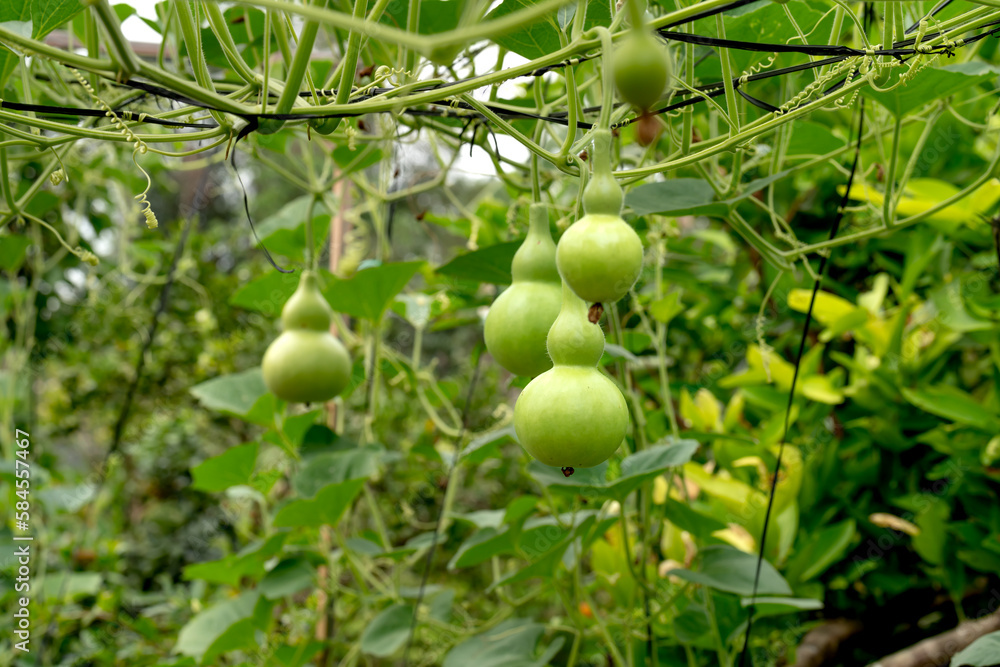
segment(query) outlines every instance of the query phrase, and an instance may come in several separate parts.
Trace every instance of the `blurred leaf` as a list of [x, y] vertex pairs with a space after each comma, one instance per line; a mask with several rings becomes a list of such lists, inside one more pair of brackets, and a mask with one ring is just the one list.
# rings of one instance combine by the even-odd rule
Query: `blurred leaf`
[[995, 667], [1000, 664], [1000, 632], [993, 633], [980, 637], [964, 649], [953, 656], [950, 663], [950, 667]]
[[424, 265], [422, 261], [391, 263], [360, 270], [351, 278], [333, 281], [323, 292], [333, 309], [343, 313], [375, 322], [379, 320], [392, 299], [402, 290], [418, 270]]
[[235, 485], [248, 484], [254, 469], [258, 452], [258, 443], [252, 442], [232, 447], [221, 455], [208, 459], [191, 469], [193, 479], [192, 488], [198, 489], [210, 492], [218, 492]]
[[191, 656], [201, 661], [212, 648], [212, 653], [218, 653], [222, 647], [212, 647], [234, 624], [252, 617], [259, 595], [256, 591], [248, 591], [235, 598], [221, 602], [199, 613], [181, 629], [174, 649], [175, 653]]
[[695, 440], [681, 440], [674, 443], [654, 446], [627, 457], [621, 462], [621, 476], [609, 481], [605, 479], [608, 464], [602, 464], [593, 468], [576, 470], [572, 476], [566, 477], [559, 468], [552, 467], [533, 461], [529, 466], [529, 472], [538, 483], [553, 490], [561, 490], [590, 497], [610, 497], [621, 500], [643, 483], [670, 468], [682, 465], [690, 460], [699, 445]]
[[983, 63], [967, 62], [935, 68], [926, 68], [905, 85], [896, 87], [886, 92], [880, 92], [867, 87], [862, 88], [862, 94], [878, 102], [897, 118], [901, 117], [931, 102], [942, 99], [967, 88], [995, 79], [1000, 72], [1000, 68]]
[[514, 255], [524, 239], [518, 241], [494, 245], [460, 255], [449, 262], [435, 269], [438, 274], [464, 280], [505, 285], [511, 283], [511, 265]]
[[257, 367], [243, 372], [221, 376], [194, 386], [189, 390], [201, 403], [206, 408], [241, 416], [246, 416], [260, 397], [268, 393], [263, 381], [261, 370]]
[[236, 587], [245, 576], [256, 580], [265, 573], [265, 563], [279, 552], [288, 534], [287, 532], [278, 532], [263, 541], [259, 541], [247, 546], [237, 554], [230, 555], [219, 560], [189, 565], [184, 568], [183, 579], [190, 580], [200, 579], [212, 583], [218, 583]]
[[[493, 628], [481, 634], [473, 636], [454, 647], [445, 655], [442, 667], [545, 667], [553, 657], [547, 652], [539, 658], [535, 657], [536, 647], [545, 630], [545, 626], [528, 619], [512, 618], [504, 621]], [[561, 647], [562, 642], [556, 641], [553, 646], [557, 644]]]
[[821, 574], [829, 567], [843, 556], [854, 537], [856, 533], [856, 523], [852, 518], [824, 528], [808, 538], [787, 565], [786, 573], [791, 580], [805, 582]]
[[383, 151], [374, 143], [365, 143], [353, 151], [348, 144], [342, 144], [333, 151], [333, 159], [341, 169], [341, 174], [343, 175], [362, 170], [379, 163], [383, 157]]
[[30, 239], [24, 235], [15, 235], [9, 234], [0, 237], [0, 269], [4, 270], [13, 271], [17, 270], [21, 265], [25, 257], [27, 248], [31, 245]]
[[[560, 46], [558, 31], [551, 21], [539, 20], [506, 34], [498, 36], [493, 39], [500, 46], [527, 59], [535, 59], [558, 50]], [[529, 0], [503, 0], [503, 2], [486, 16], [486, 21], [497, 19], [527, 8], [535, 4]]]
[[710, 184], [702, 179], [679, 178], [640, 185], [627, 193], [625, 203], [638, 216], [654, 214], [674, 216], [691, 215], [712, 215], [711, 211], [720, 216], [728, 212], [728, 207], [721, 203], [714, 203], [715, 193]]
[[667, 324], [677, 315], [684, 311], [685, 307], [681, 301], [681, 293], [678, 289], [670, 292], [662, 298], [650, 303], [649, 308], [651, 314], [656, 321]]
[[[699, 551], [700, 569], [696, 571], [681, 569], [671, 570], [668, 574], [718, 590], [744, 596], [752, 596], [754, 578], [757, 566], [757, 557], [726, 545], [710, 545]], [[768, 561], [764, 560], [761, 565], [758, 595], [792, 595], [792, 590], [788, 584]]]
[[828, 128], [818, 123], [798, 120], [790, 125], [792, 129], [792, 136], [789, 142], [786, 152], [789, 159], [802, 155], [824, 155], [843, 147], [846, 142], [836, 137]]
[[915, 389], [901, 387], [901, 392], [910, 403], [924, 411], [946, 419], [968, 425], [994, 433], [1000, 430], [1000, 418], [963, 391], [948, 385], [936, 385], [938, 386]]
[[313, 499], [293, 501], [282, 507], [274, 519], [274, 527], [318, 527], [322, 525], [335, 525], [343, 513], [348, 508], [364, 486], [364, 480], [355, 479], [339, 483], [330, 484], [321, 489]]
[[293, 487], [301, 498], [311, 498], [328, 484], [368, 478], [377, 473], [377, 463], [382, 448], [369, 445], [359, 448], [319, 454], [310, 458], [293, 479]]
[[390, 656], [400, 649], [407, 641], [413, 615], [413, 607], [409, 605], [394, 604], [381, 611], [368, 625], [361, 636], [361, 649], [364, 653], [378, 657], [386, 657]]
[[260, 582], [256, 590], [269, 599], [278, 599], [310, 588], [315, 585], [316, 571], [306, 559], [296, 557], [283, 560], [267, 573]]

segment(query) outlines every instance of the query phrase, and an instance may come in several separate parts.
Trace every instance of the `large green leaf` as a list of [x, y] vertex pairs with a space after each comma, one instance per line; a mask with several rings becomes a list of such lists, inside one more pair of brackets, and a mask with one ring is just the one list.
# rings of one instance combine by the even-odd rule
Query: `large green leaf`
[[313, 496], [328, 484], [368, 478], [377, 472], [377, 463], [381, 452], [381, 448], [370, 445], [358, 448], [319, 454], [310, 458], [293, 480], [293, 486], [301, 498], [308, 498]]
[[545, 626], [528, 619], [512, 618], [481, 634], [472, 637], [452, 648], [445, 656], [441, 667], [543, 667], [549, 663], [555, 652], [562, 646], [562, 638], [557, 639], [541, 657], [535, 657], [537, 643], [545, 631]]
[[285, 505], [274, 518], [274, 527], [318, 527], [322, 525], [335, 525], [345, 510], [349, 507], [364, 485], [364, 480], [356, 479], [328, 485], [319, 491], [313, 499], [298, 500]]
[[322, 292], [334, 310], [350, 315], [378, 322], [391, 301], [406, 285], [418, 270], [423, 266], [423, 262], [413, 262], [390, 263], [364, 269], [347, 279], [334, 281]]
[[[701, 568], [696, 571], [684, 569], [671, 570], [668, 574], [718, 590], [744, 596], [753, 596], [753, 585], [757, 564], [757, 557], [726, 545], [712, 545], [702, 549], [699, 553]], [[792, 589], [771, 564], [766, 560], [761, 563], [761, 568], [758, 595], [792, 595]]]
[[283, 560], [267, 573], [261, 581], [257, 589], [262, 595], [269, 599], [277, 599], [294, 594], [311, 587], [315, 584], [316, 572], [311, 563], [304, 558], [295, 557]]
[[1000, 431], [1000, 418], [990, 410], [979, 403], [973, 397], [954, 387], [947, 385], [936, 386], [916, 389], [901, 388], [904, 397], [913, 405], [927, 412], [946, 419], [971, 426], [994, 433]]
[[[23, 29], [9, 24], [13, 22], [30, 23], [30, 36], [38, 41], [56, 28], [66, 23], [85, 8], [79, 0], [3, 0], [0, 4], [0, 22], [6, 30], [24, 33]], [[18, 56], [0, 45], [0, 92], [4, 89], [7, 79], [17, 63]]]
[[189, 391], [207, 408], [236, 415], [242, 417], [248, 415], [258, 399], [268, 392], [263, 380], [261, 371], [259, 367], [234, 374], [221, 376], [191, 387]]
[[498, 284], [510, 284], [512, 279], [511, 274], [511, 263], [516, 252], [521, 245], [521, 241], [498, 244], [463, 254], [436, 269], [438, 274], [459, 279]]
[[219, 492], [236, 485], [248, 484], [254, 469], [258, 452], [258, 443], [252, 442], [230, 448], [221, 455], [211, 458], [192, 468], [193, 481], [192, 488], [212, 492]]
[[[306, 247], [305, 230], [305, 221], [312, 197], [307, 195], [292, 200], [277, 212], [260, 223], [257, 230], [262, 244], [273, 254], [285, 256], [295, 261], [304, 261], [304, 252]], [[313, 243], [314, 251], [319, 252], [325, 244], [330, 222], [330, 214], [322, 203], [317, 203], [313, 210]]]
[[977, 639], [967, 647], [952, 657], [949, 667], [995, 667], [1000, 665], [1000, 632], [994, 632]]
[[235, 586], [245, 577], [256, 580], [265, 574], [265, 563], [280, 551], [288, 533], [284, 531], [270, 536], [267, 540], [250, 544], [237, 554], [230, 555], [218, 560], [190, 565], [184, 568], [183, 575], [184, 580], [202, 579], [209, 582]]
[[[501, 46], [528, 59], [538, 58], [558, 50], [560, 47], [558, 30], [552, 22], [547, 20], [541, 20], [504, 35], [497, 37], [494, 41]], [[487, 15], [487, 20], [497, 19], [535, 5], [531, 0], [504, 0], [499, 6]]]
[[[271, 270], [243, 285], [230, 296], [228, 304], [250, 310], [260, 312], [268, 317], [277, 318], [280, 314], [284, 304], [295, 290], [299, 282], [300, 273], [284, 273]], [[331, 277], [329, 273], [320, 270], [324, 283], [328, 284]]]
[[594, 498], [606, 497], [622, 499], [643, 483], [670, 468], [682, 465], [690, 460], [699, 446], [696, 440], [682, 440], [655, 446], [624, 458], [620, 467], [621, 473], [616, 479], [606, 480], [607, 464], [602, 464], [593, 468], [576, 470], [570, 477], [566, 477], [559, 468], [552, 467], [533, 461], [529, 466], [529, 471], [536, 481], [552, 490], [558, 490]]
[[[864, 95], [880, 103], [896, 117], [901, 117], [927, 104], [944, 98], [965, 89], [994, 79], [1000, 71], [998, 67], [984, 63], [967, 62], [922, 70], [916, 77], [904, 85], [898, 86], [886, 92], [879, 92], [867, 87], [861, 89]], [[896, 81], [893, 77], [892, 84]]]
[[368, 624], [361, 637], [361, 650], [366, 654], [384, 658], [390, 656], [400, 649], [408, 639], [414, 608], [410, 605], [394, 604], [383, 610]]
[[248, 621], [252, 619], [259, 595], [256, 591], [248, 591], [235, 598], [221, 602], [199, 613], [180, 630], [174, 652], [193, 657], [199, 661], [213, 653], [217, 654], [235, 647], [231, 641], [226, 641], [226, 646], [213, 646], [218, 640], [223, 639], [229, 629], [240, 621]]
[[25, 257], [27, 248], [31, 245], [31, 241], [26, 235], [14, 234], [9, 234], [0, 237], [0, 269], [4, 270], [13, 271], [19, 268]]
[[788, 564], [787, 569], [787, 575], [791, 580], [804, 582], [819, 575], [835, 562], [841, 558], [856, 533], [856, 523], [852, 518], [848, 520], [829, 526], [803, 540], [803, 545]]
[[715, 192], [706, 180], [690, 178], [680, 178], [645, 184], [635, 188], [627, 194], [626, 204], [637, 215], [657, 214], [673, 216], [692, 215], [710, 215], [712, 211], [721, 216], [728, 212], [728, 207], [720, 203], [714, 203]]

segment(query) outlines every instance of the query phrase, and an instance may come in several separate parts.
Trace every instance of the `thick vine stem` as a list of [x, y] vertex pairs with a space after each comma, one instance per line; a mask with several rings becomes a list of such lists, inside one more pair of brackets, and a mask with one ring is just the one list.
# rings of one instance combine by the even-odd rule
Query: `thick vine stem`
[[139, 69], [138, 64], [139, 60], [128, 41], [122, 33], [120, 22], [107, 0], [83, 0], [85, 4], [91, 6], [102, 24], [108, 37], [108, 48], [113, 60], [118, 65], [120, 79], [125, 80], [132, 78]]

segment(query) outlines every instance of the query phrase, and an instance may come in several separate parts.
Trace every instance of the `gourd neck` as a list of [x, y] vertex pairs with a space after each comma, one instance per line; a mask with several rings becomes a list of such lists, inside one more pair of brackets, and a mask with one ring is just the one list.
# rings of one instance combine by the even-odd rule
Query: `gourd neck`
[[328, 331], [332, 321], [332, 310], [320, 291], [317, 275], [311, 271], [303, 271], [297, 289], [283, 307], [281, 318], [285, 330], [302, 329], [321, 331]]
[[623, 192], [613, 175], [611, 160], [611, 130], [606, 128], [599, 128], [594, 131], [594, 148], [591, 158], [593, 166], [593, 172], [590, 181], [584, 189], [583, 198], [583, 207], [586, 214], [603, 214], [619, 217], [621, 213], [623, 204]]
[[548, 210], [545, 205], [536, 203], [529, 207], [529, 227], [527, 235], [516, 253], [512, 262], [512, 282], [534, 281], [558, 283], [560, 279], [556, 263], [556, 246], [552, 238], [549, 226]]
[[589, 321], [587, 304], [575, 294], [567, 284], [562, 282], [562, 303], [560, 311], [548, 333], [547, 346], [550, 357], [556, 366], [588, 366], [595, 367], [603, 354], [605, 341], [603, 333], [599, 325]]

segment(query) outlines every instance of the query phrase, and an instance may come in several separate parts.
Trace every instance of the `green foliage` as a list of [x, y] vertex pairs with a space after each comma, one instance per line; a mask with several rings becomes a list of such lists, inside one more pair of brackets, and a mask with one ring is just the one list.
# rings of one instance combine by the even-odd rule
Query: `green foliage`
[[[6, 176], [0, 186], [0, 423], [30, 433], [30, 490], [19, 487], [17, 446], [4, 438], [0, 503], [10, 516], [31, 505], [33, 657], [12, 649], [16, 617], [0, 620], [3, 665], [284, 665], [435, 664], [447, 667], [736, 665], [752, 607], [754, 665], [791, 664], [804, 633], [831, 618], [857, 619], [864, 629], [838, 664], [864, 664], [992, 609], [999, 573], [1000, 283], [997, 272], [997, 39], [972, 40], [1000, 18], [996, 8], [947, 5], [923, 29], [917, 21], [938, 2], [876, 3], [869, 18], [818, 0], [752, 3], [670, 28], [700, 7], [650, 4], [652, 26], [765, 44], [879, 45], [887, 27], [916, 25], [928, 54], [856, 56], [770, 78], [775, 69], [821, 62], [807, 55], [666, 42], [677, 78], [653, 110], [690, 99], [696, 102], [643, 121], [604, 94], [603, 26], [618, 45], [629, 28], [612, 3], [508, 0], [491, 7], [463, 1], [369, 3], [356, 19], [350, 3], [220, 7], [162, 1], [146, 23], [166, 39], [164, 53], [142, 56], [143, 95], [127, 88], [117, 24], [137, 20], [130, 4], [86, 8], [75, 0], [13, 0], [0, 6], [0, 163]], [[614, 122], [613, 177], [625, 192], [624, 218], [643, 242], [643, 268], [635, 288], [597, 315], [608, 344], [596, 370], [625, 395], [631, 428], [609, 461], [571, 474], [532, 461], [516, 441], [511, 409], [527, 380], [511, 377], [483, 352], [482, 325], [523, 239], [530, 202], [544, 202], [557, 239], [578, 219], [593, 157], [593, 127]], [[266, 390], [259, 364], [304, 269], [316, 270], [337, 334], [354, 359], [349, 387], [332, 403], [288, 406]], [[12, 610], [17, 600], [14, 525], [0, 529], [0, 601]], [[290, 118], [234, 140], [255, 113], [272, 113], [285, 85], [298, 92]], [[955, 667], [995, 665], [997, 635], [982, 637], [952, 659]], [[794, 364], [821, 256], [830, 264], [814, 305], [801, 365]], [[299, 69], [293, 58], [308, 24], [319, 29], [312, 60]], [[134, 199], [147, 185], [147, 174], [159, 228], [147, 229]], [[856, 176], [848, 188], [861, 102], [866, 114]], [[728, 76], [767, 110], [717, 84]], [[845, 195], [848, 203], [836, 237], [829, 229]], [[178, 129], [151, 119], [209, 126]], [[767, 540], [760, 542], [774, 483]]]

